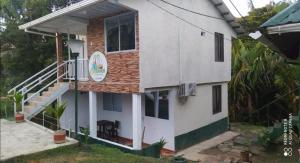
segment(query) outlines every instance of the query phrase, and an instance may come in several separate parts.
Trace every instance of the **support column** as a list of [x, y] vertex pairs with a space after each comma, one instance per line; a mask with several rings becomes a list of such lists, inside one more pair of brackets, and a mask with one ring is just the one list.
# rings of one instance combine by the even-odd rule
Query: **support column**
[[136, 150], [141, 150], [142, 148], [142, 119], [141, 102], [141, 95], [139, 94], [132, 94], [132, 111], [133, 129], [133, 137], [132, 135], [133, 141], [133, 149]]
[[[63, 62], [63, 48], [62, 35], [60, 33], [56, 33], [56, 54], [57, 62], [57, 66], [61, 65]], [[57, 77], [61, 76], [63, 73], [63, 67], [60, 67], [58, 70]], [[58, 81], [58, 82], [63, 80], [61, 79], [59, 80]]]
[[89, 119], [90, 135], [91, 137], [96, 138], [97, 136], [97, 93], [92, 91], [89, 91]]

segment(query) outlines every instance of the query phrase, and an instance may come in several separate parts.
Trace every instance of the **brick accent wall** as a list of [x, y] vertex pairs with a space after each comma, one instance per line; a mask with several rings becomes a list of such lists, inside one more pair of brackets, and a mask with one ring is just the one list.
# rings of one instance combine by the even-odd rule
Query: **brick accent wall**
[[[136, 50], [120, 52], [106, 53], [105, 50], [105, 43], [104, 18], [102, 17], [91, 19], [87, 28], [87, 35], [88, 57], [90, 57], [95, 51], [99, 51], [105, 54], [108, 64], [108, 72], [106, 78], [101, 82], [94, 82], [91, 78], [86, 82], [79, 82], [78, 86], [79, 90], [84, 91], [108, 92], [117, 93], [138, 93], [139, 91], [140, 78], [139, 71], [139, 43], [138, 16], [136, 16]], [[74, 87], [71, 83], [71, 88], [75, 88]]]

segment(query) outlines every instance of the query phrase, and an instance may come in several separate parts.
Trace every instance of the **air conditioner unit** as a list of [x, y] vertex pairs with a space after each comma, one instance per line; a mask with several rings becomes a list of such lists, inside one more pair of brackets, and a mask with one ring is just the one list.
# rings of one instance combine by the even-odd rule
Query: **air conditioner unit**
[[195, 83], [183, 83], [185, 84], [181, 84], [179, 87], [178, 92], [178, 96], [181, 97], [196, 96], [196, 88], [197, 84]]

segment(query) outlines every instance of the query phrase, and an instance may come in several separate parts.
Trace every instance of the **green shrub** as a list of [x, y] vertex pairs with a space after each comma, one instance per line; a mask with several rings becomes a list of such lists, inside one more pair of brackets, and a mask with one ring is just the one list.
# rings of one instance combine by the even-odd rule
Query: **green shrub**
[[269, 129], [265, 129], [259, 136], [259, 142], [264, 148], [268, 149], [270, 147], [271, 143], [271, 130]]
[[2, 118], [9, 119], [14, 117], [14, 106], [13, 102], [8, 99], [9, 98], [3, 97], [0, 100], [0, 118]]

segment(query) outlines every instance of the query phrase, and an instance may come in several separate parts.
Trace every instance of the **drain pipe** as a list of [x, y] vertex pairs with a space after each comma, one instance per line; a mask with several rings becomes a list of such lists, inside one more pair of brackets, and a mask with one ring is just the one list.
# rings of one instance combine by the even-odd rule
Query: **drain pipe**
[[57, 36], [49, 34], [35, 31], [32, 31], [26, 28], [24, 31], [27, 33], [35, 34], [44, 36], [53, 37], [55, 38]]

